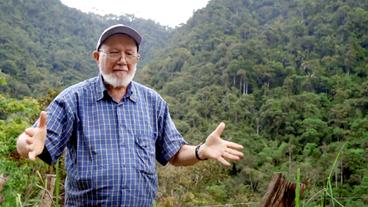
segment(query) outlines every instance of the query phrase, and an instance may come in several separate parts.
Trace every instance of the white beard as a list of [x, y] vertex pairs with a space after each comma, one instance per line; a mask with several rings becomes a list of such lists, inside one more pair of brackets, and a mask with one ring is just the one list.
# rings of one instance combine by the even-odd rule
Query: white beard
[[136, 67], [134, 67], [132, 73], [130, 74], [125, 74], [127, 75], [123, 77], [125, 78], [120, 78], [116, 76], [116, 75], [112, 73], [108, 74], [104, 73], [100, 68], [100, 72], [105, 82], [115, 88], [123, 87], [127, 87], [133, 79], [135, 75], [136, 71]]

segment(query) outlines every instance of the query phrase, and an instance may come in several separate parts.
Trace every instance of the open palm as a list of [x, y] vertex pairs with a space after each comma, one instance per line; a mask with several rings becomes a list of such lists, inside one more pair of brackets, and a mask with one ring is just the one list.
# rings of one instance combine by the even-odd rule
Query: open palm
[[230, 166], [230, 163], [226, 160], [238, 160], [242, 158], [244, 154], [239, 150], [243, 150], [243, 146], [239, 144], [232, 142], [224, 140], [220, 137], [225, 127], [225, 125], [222, 121], [215, 130], [207, 137], [206, 141], [203, 145], [203, 147], [202, 152], [205, 158], [216, 160], [226, 166]]

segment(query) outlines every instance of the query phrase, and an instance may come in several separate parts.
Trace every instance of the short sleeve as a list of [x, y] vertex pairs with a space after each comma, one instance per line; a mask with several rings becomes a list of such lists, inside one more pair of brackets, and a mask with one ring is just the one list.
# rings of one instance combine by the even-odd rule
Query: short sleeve
[[51, 164], [55, 163], [62, 154], [64, 150], [66, 145], [70, 138], [72, 134], [74, 123], [74, 117], [69, 103], [71, 102], [71, 95], [60, 95], [47, 107], [47, 137], [45, 142], [45, 146], [50, 155], [51, 160]]
[[165, 166], [168, 162], [179, 150], [186, 142], [182, 136], [177, 130], [175, 125], [170, 116], [167, 104], [163, 102], [161, 109], [162, 109], [160, 113], [158, 121], [159, 121], [158, 126], [159, 128], [158, 133], [159, 131], [158, 138], [156, 144], [156, 158], [159, 163]]

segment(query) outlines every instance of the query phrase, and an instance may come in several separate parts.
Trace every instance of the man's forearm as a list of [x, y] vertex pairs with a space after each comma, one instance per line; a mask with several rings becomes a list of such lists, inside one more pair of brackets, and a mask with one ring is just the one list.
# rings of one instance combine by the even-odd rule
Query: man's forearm
[[[183, 145], [173, 158], [170, 161], [171, 164], [175, 166], [185, 166], [192, 165], [196, 164], [199, 161], [196, 156], [195, 153], [196, 146], [192, 145]], [[201, 153], [201, 148], [199, 148], [198, 151], [198, 156], [202, 158], [203, 155]]]

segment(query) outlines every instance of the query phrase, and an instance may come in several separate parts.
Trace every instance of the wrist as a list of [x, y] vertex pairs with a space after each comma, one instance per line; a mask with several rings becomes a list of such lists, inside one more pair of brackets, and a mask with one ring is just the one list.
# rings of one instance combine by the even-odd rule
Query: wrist
[[195, 156], [197, 159], [198, 160], [207, 160], [207, 158], [203, 158], [203, 153], [200, 152], [202, 152], [201, 148], [203, 144], [200, 144], [196, 146], [195, 149]]

